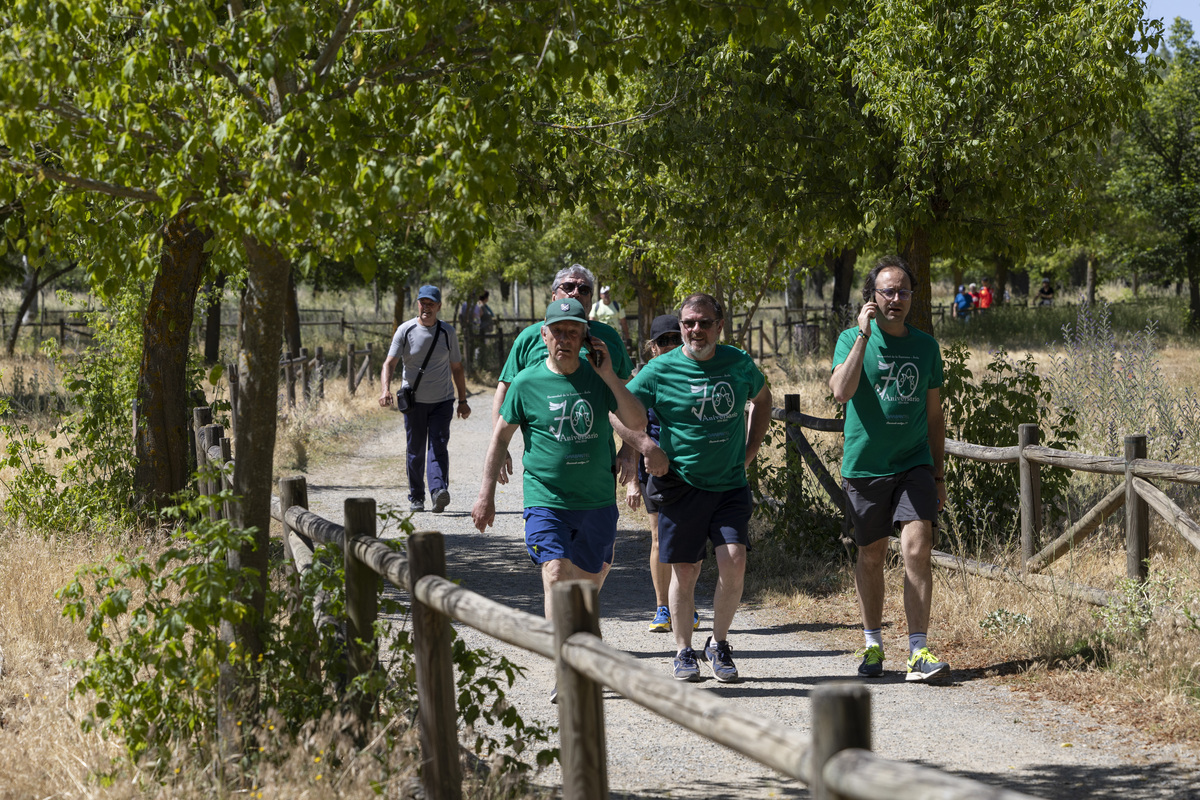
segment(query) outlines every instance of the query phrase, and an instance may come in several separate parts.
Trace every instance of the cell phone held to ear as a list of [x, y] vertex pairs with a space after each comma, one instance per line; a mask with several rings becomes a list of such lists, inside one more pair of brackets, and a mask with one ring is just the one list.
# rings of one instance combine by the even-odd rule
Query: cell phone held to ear
[[591, 336], [590, 324], [585, 330], [585, 336], [589, 349], [587, 358], [592, 363], [593, 367], [597, 368], [601, 367], [604, 362], [605, 353], [594, 346], [594, 342], [598, 341]]

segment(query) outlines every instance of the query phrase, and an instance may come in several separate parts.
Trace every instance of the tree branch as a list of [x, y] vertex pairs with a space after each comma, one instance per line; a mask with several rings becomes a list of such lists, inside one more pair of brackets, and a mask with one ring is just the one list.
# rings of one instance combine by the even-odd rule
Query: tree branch
[[[360, 6], [360, 0], [348, 0], [337, 25], [329, 41], [314, 66], [314, 85], [318, 86], [323, 83], [327, 73], [343, 43], [352, 25]], [[307, 87], [301, 91], [306, 91]]]
[[44, 179], [93, 192], [150, 203], [162, 203], [162, 198], [153, 190], [137, 187], [130, 187], [92, 179], [41, 166], [23, 163], [0, 155], [0, 159], [16, 173], [27, 175], [35, 175]]
[[249, 86], [239, 81], [238, 76], [229, 65], [222, 61], [211, 62], [206, 58], [198, 55], [193, 57], [193, 61], [206, 67], [227, 80], [233, 86], [235, 90], [253, 105], [261, 118], [272, 123], [276, 118], [268, 104], [260, 98], [256, 92]]

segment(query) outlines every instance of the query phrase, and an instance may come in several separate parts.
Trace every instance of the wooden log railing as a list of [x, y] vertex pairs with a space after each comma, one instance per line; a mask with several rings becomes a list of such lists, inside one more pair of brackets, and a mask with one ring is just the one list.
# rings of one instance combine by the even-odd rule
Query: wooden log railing
[[[1126, 576], [1145, 582], [1148, 568], [1149, 510], [1154, 511], [1196, 549], [1200, 551], [1200, 525], [1150, 482], [1150, 478], [1200, 486], [1200, 466], [1175, 464], [1147, 459], [1145, 435], [1126, 436], [1124, 457], [1097, 456], [1042, 446], [1036, 424], [1021, 424], [1018, 429], [1018, 446], [992, 447], [946, 439], [945, 451], [948, 456], [994, 464], [1018, 463], [1020, 484], [1021, 569], [1015, 570], [936, 552], [933, 562], [947, 568], [962, 570], [993, 579], [1017, 581], [1036, 589], [1071, 596], [1098, 605], [1106, 605], [1112, 598], [1109, 592], [1034, 575], [1068, 553], [1099, 528], [1102, 523], [1124, 505], [1126, 509]], [[1064, 533], [1035, 553], [1034, 547], [1042, 531], [1040, 470], [1043, 466], [1122, 476], [1124, 480], [1080, 516]], [[785, 424], [787, 441], [808, 466], [827, 495], [844, 516], [845, 495], [804, 435], [802, 429], [841, 433], [844, 420], [818, 418], [799, 412], [799, 395], [785, 395], [785, 409], [772, 409], [772, 419]], [[843, 524], [843, 541], [848, 540], [848, 523]]]
[[[827, 684], [814, 690], [813, 737], [775, 721], [740, 710], [735, 702], [678, 681], [605, 643], [600, 637], [597, 587], [586, 581], [557, 584], [552, 592], [554, 622], [498, 603], [446, 579], [443, 538], [439, 532], [423, 531], [410, 535], [405, 556], [375, 537], [374, 499], [347, 499], [344, 528], [296, 505], [273, 504], [272, 516], [284, 523], [285, 536], [295, 533], [317, 543], [340, 544], [344, 552], [349, 643], [357, 640], [363, 649], [349, 658], [351, 668], [359, 673], [376, 668], [366, 654], [372, 650], [379, 576], [409, 593], [418, 699], [418, 720], [424, 793], [430, 800], [460, 800], [462, 792], [450, 625], [453, 619], [486, 635], [556, 661], [563, 797], [567, 800], [602, 800], [609, 796], [602, 689], [606, 687], [672, 721], [813, 788], [814, 797], [891, 800], [901, 780], [912, 783], [903, 796], [915, 800], [956, 797], [990, 800], [1023, 800], [1031, 796], [943, 773], [933, 768], [883, 759], [870, 751], [870, 691], [857, 682]], [[306, 497], [298, 477], [280, 495]]]
[[[373, 346], [371, 342], [367, 342], [364, 349], [359, 350], [356, 343], [350, 343], [347, 347], [347, 360], [346, 364], [347, 390], [350, 395], [354, 395], [357, 388], [361, 383], [364, 377], [368, 378], [369, 382], [373, 385], [374, 380], [373, 375], [370, 371], [372, 359]], [[365, 356], [361, 365], [356, 369], [355, 365], [357, 356]]]

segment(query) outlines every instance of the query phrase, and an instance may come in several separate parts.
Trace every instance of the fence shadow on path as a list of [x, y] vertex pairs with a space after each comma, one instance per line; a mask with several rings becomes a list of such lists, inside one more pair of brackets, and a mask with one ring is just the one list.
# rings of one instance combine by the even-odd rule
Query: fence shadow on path
[[1190, 770], [1179, 764], [1157, 762], [1113, 766], [1047, 764], [1026, 765], [1020, 774], [1004, 774], [948, 769], [942, 766], [929, 764], [948, 773], [1040, 797], [1070, 800], [1135, 800], [1170, 797], [1174, 800], [1200, 800], [1200, 785], [1195, 770]]

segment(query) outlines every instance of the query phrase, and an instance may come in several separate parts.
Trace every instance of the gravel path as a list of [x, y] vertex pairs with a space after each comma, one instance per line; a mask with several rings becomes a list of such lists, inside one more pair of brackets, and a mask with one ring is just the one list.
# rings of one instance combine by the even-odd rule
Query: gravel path
[[[1193, 751], [1150, 743], [1131, 728], [1103, 724], [1067, 706], [1049, 701], [1034, 701], [989, 679], [957, 680], [945, 688], [904, 682], [898, 661], [888, 660], [889, 675], [871, 682], [875, 750], [884, 757], [920, 763], [1046, 798], [1169, 798], [1200, 800], [1200, 760]], [[660, 718], [610, 691], [605, 703], [610, 788], [614, 797], [663, 798], [807, 798], [807, 788]], [[484, 535], [475, 531], [468, 513], [479, 488], [479, 476], [490, 433], [490, 393], [472, 396], [475, 413], [468, 421], [454, 420], [451, 437], [451, 503], [445, 514], [420, 513], [413, 519], [418, 528], [437, 529], [446, 534], [448, 574], [466, 587], [522, 610], [542, 614], [540, 574], [524, 553], [520, 475], [497, 493], [497, 524]], [[822, 620], [787, 619], [774, 609], [743, 608], [736, 617], [729, 637], [743, 681], [719, 685], [705, 667], [701, 688], [736, 701], [740, 708], [806, 731], [809, 726], [809, 693], [819, 684], [855, 674], [852, 650], [827, 650], [805, 634], [823, 628]], [[616, 563], [600, 596], [604, 640], [667, 672], [673, 637], [646, 631], [655, 601], [647, 565], [650, 539], [636, 515], [623, 514], [619, 524]], [[319, 514], [340, 522], [344, 498], [369, 496], [407, 508], [402, 418], [395, 413], [347, 460], [319, 465], [308, 474], [310, 507]], [[459, 632], [471, 647], [490, 647], [528, 670], [507, 695], [525, 719], [557, 724], [556, 707], [547, 702], [554, 675], [551, 663], [459, 625]], [[706, 569], [696, 595], [702, 621], [693, 645], [702, 648], [711, 620], [712, 577]], [[537, 783], [554, 787], [559, 778], [556, 766], [541, 773]], [[857, 633], [847, 632], [847, 646], [857, 644]], [[512, 448], [519, 465], [520, 435]]]

